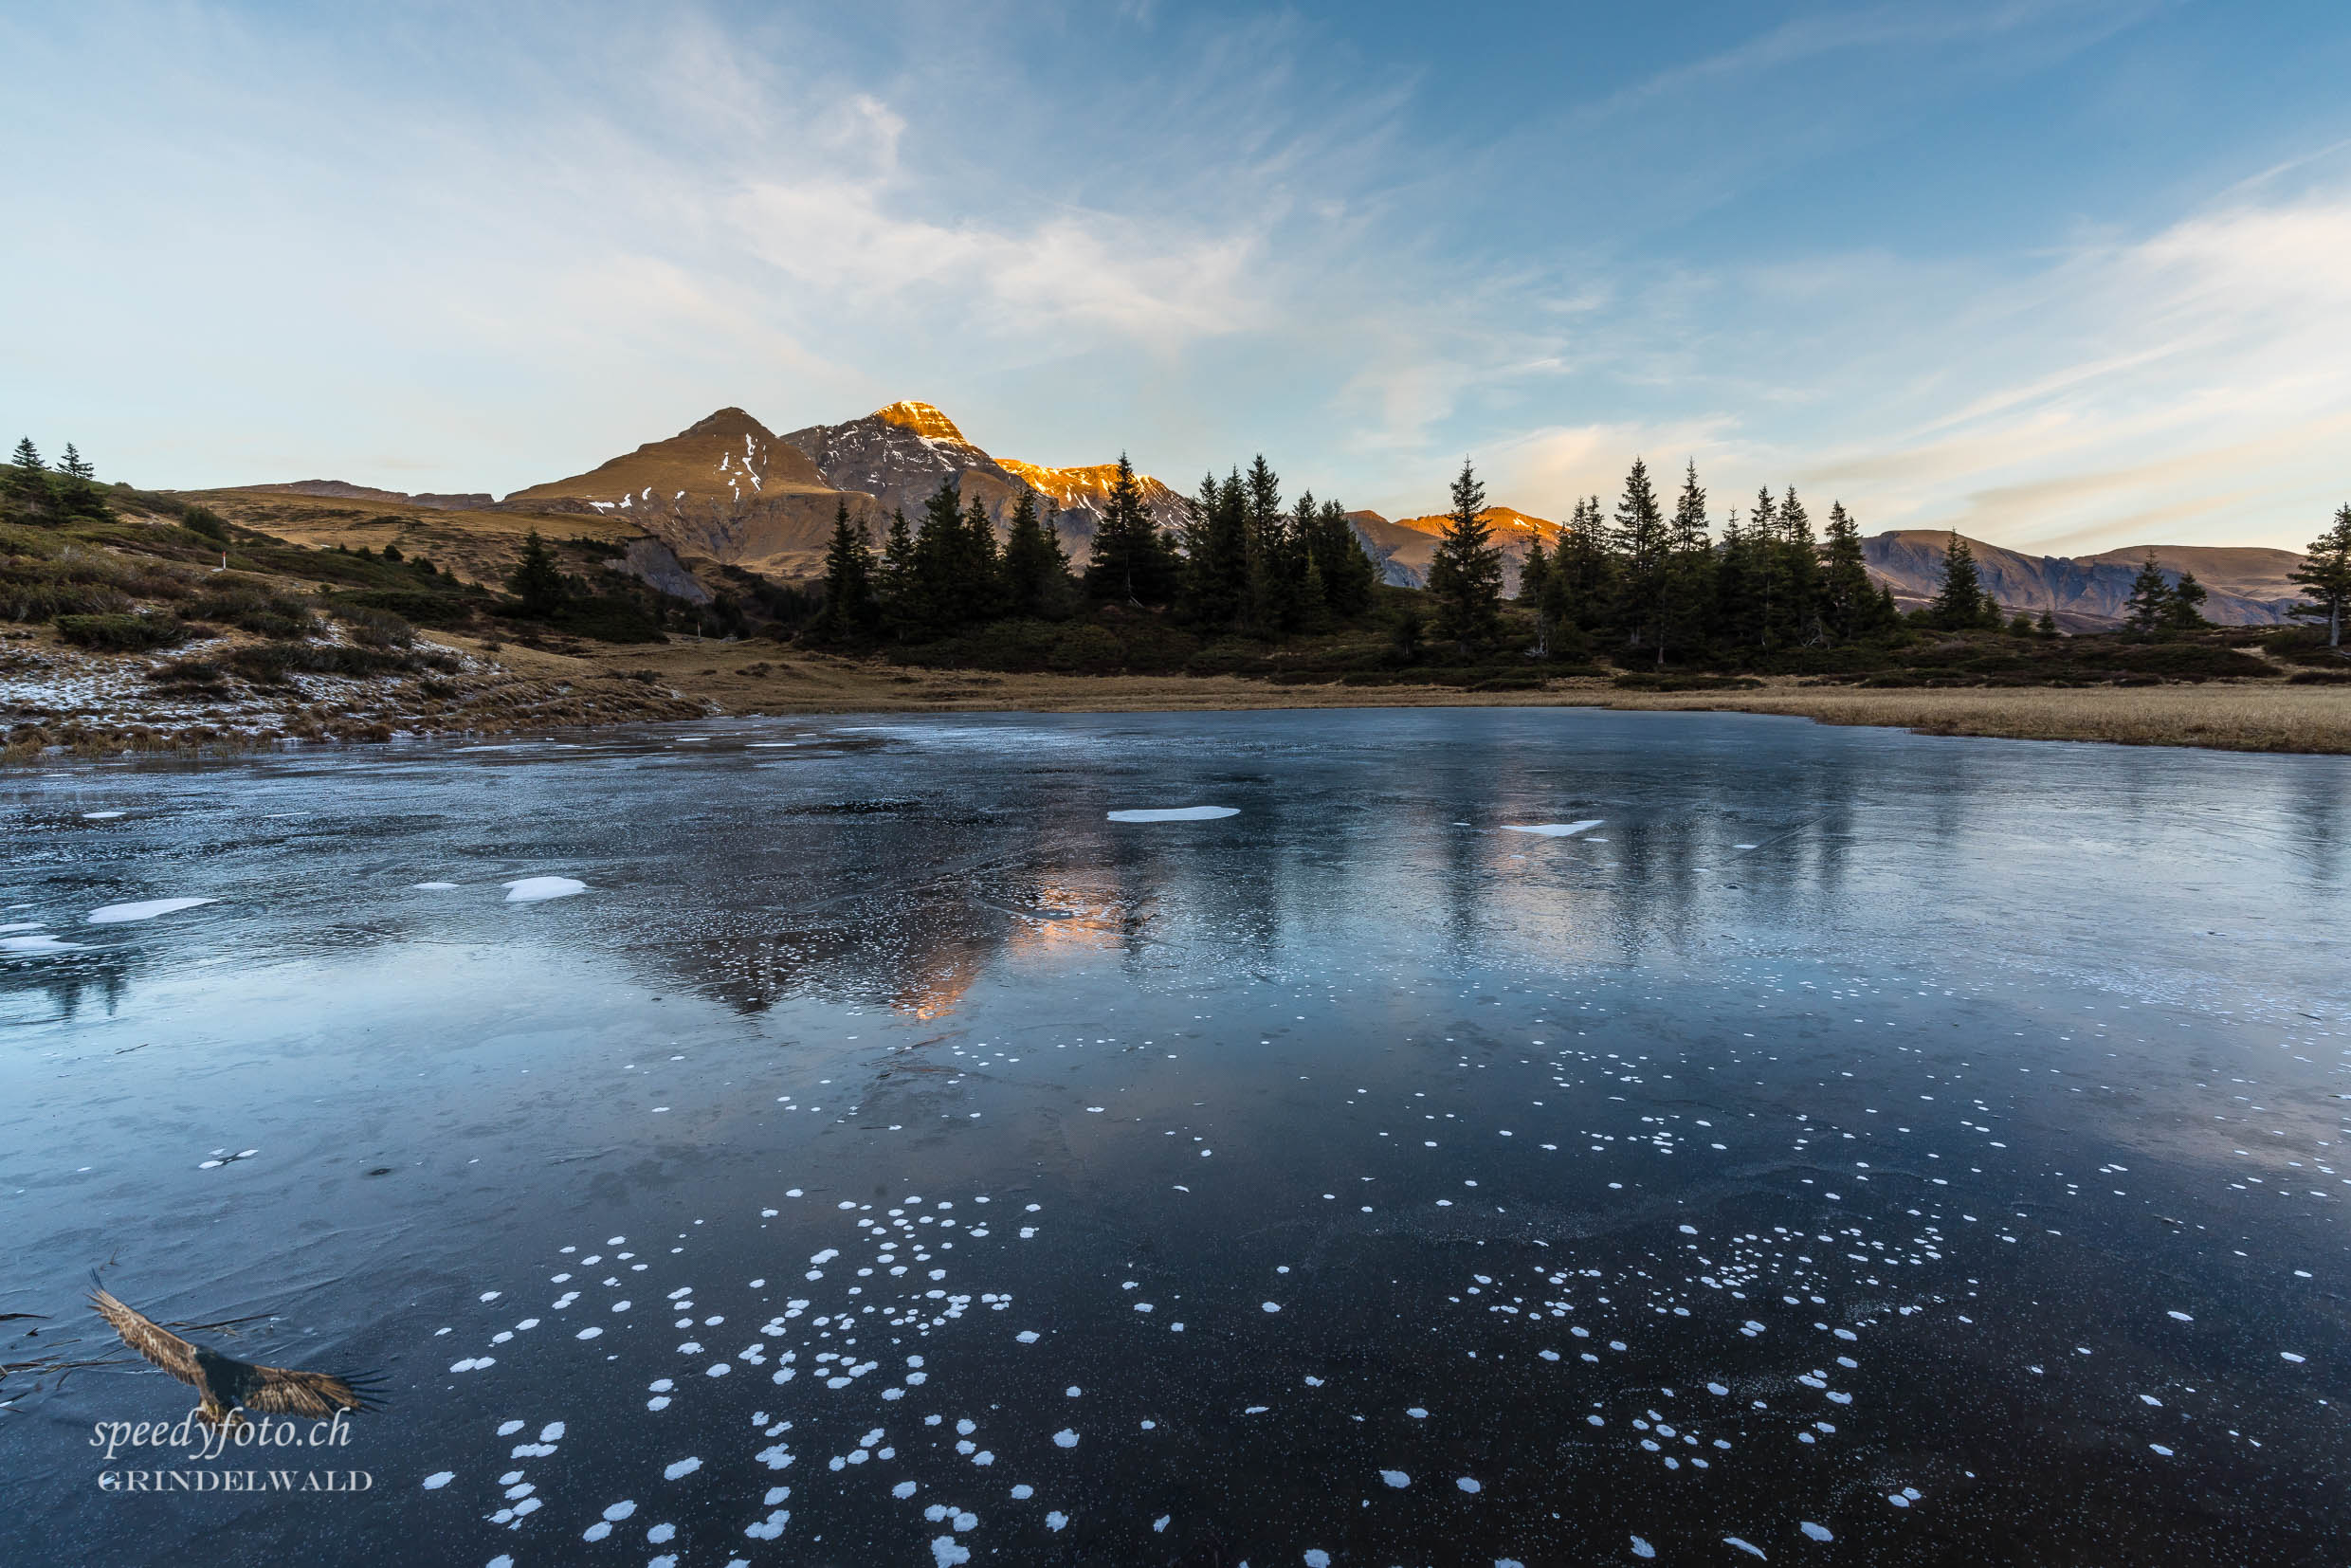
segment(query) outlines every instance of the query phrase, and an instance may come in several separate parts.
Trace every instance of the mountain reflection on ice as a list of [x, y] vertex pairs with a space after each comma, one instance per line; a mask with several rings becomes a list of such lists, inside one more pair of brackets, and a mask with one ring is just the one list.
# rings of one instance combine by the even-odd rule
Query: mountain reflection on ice
[[[185, 1391], [145, 1368], [0, 1379], [0, 1451], [16, 1482], [0, 1559], [497, 1563], [1923, 1561], [2290, 1562], [2342, 1557], [2342, 1098], [2348, 994], [2340, 943], [2351, 772], [2342, 760], [1941, 740], [1747, 717], [1479, 711], [736, 722], [529, 743], [60, 769], [8, 780], [6, 923], [89, 945], [0, 958], [0, 1188], [13, 1244], [0, 1363], [97, 1354], [105, 1330], [78, 1305], [89, 1267], [173, 1319], [278, 1315], [222, 1346], [271, 1364], [381, 1366], [390, 1400], [332, 1460], [374, 1478], [363, 1495], [123, 1495], [100, 1489], [91, 1422], [179, 1417]], [[87, 926], [91, 909], [194, 898], [163, 920]], [[1205, 802], [1230, 817], [1121, 824], [1108, 813]]]

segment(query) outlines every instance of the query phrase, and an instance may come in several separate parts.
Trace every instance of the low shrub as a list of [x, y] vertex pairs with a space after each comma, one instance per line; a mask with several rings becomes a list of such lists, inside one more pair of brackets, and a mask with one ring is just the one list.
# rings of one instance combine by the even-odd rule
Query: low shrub
[[345, 645], [269, 643], [241, 647], [221, 657], [220, 664], [244, 678], [258, 684], [276, 684], [298, 673], [363, 677], [431, 669], [441, 673], [454, 673], [460, 668], [457, 659], [445, 654], [423, 654]]
[[316, 631], [317, 622], [307, 607], [301, 602], [258, 585], [232, 581], [214, 584], [193, 600], [183, 611], [190, 618], [227, 625], [276, 639], [297, 639]]
[[414, 628], [407, 619], [392, 611], [339, 602], [331, 605], [332, 611], [346, 627], [353, 640], [364, 647], [379, 648], [408, 648], [415, 642]]
[[69, 644], [99, 650], [127, 652], [148, 651], [187, 642], [191, 630], [176, 617], [140, 614], [96, 613], [58, 615], [55, 622], [60, 635]]

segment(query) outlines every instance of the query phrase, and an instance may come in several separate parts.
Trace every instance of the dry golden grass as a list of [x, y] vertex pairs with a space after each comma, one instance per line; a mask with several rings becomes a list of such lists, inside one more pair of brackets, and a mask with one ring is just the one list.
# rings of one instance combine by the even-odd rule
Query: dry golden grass
[[240, 490], [196, 492], [193, 497], [233, 521], [305, 547], [379, 550], [384, 544], [396, 544], [406, 556], [425, 556], [467, 580], [494, 584], [502, 582], [529, 532], [535, 529], [549, 538], [587, 538], [619, 543], [643, 535], [643, 528], [591, 513], [556, 516], [483, 511], [439, 511], [369, 500]]
[[2351, 687], [2215, 682], [2204, 684], [2139, 687], [1935, 688], [1897, 690], [1784, 686], [1734, 694], [1616, 694], [1608, 705], [1642, 709], [1721, 709], [1801, 716], [1834, 724], [1899, 726], [1928, 734], [2204, 747], [2249, 751], [2351, 754]]

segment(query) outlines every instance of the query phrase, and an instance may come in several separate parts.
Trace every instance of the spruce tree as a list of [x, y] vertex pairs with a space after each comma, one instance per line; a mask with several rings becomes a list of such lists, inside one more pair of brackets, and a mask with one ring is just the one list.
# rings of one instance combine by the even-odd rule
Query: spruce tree
[[1006, 612], [1013, 617], [1056, 618], [1065, 607], [1069, 566], [1056, 529], [1043, 522], [1031, 493], [1024, 490], [1015, 506], [1002, 557]]
[[1611, 541], [1619, 567], [1621, 595], [1619, 617], [1624, 642], [1631, 647], [1654, 647], [1660, 664], [1663, 660], [1668, 583], [1668, 531], [1643, 460], [1635, 458], [1615, 511]]
[[1455, 646], [1464, 659], [1473, 658], [1494, 641], [1500, 630], [1501, 553], [1490, 545], [1490, 531], [1479, 515], [1485, 508], [1485, 490], [1467, 459], [1450, 488], [1452, 502], [1446, 528], [1434, 551], [1427, 579], [1427, 592], [1432, 603], [1432, 635]]
[[823, 604], [813, 626], [819, 639], [837, 641], [869, 635], [878, 622], [872, 551], [863, 527], [852, 522], [846, 501], [837, 502], [835, 525], [827, 549], [822, 587]]
[[29, 511], [43, 514], [49, 510], [53, 498], [53, 484], [43, 460], [29, 437], [25, 437], [16, 445], [5, 479], [5, 490], [10, 500]]
[[1355, 527], [1340, 501], [1323, 501], [1318, 513], [1314, 558], [1324, 597], [1336, 621], [1352, 622], [1365, 613], [1373, 604], [1379, 579], [1378, 570], [1359, 539]]
[[1788, 486], [1780, 502], [1777, 520], [1778, 569], [1775, 576], [1776, 642], [1786, 647], [1819, 642], [1822, 632], [1819, 600], [1819, 564], [1817, 544], [1806, 510], [1793, 487]]
[[1712, 629], [1715, 559], [1710, 542], [1706, 492], [1698, 481], [1693, 459], [1686, 463], [1686, 480], [1668, 528], [1666, 577], [1661, 611], [1658, 663], [1663, 664], [1668, 642], [1685, 650], [1706, 641]]
[[957, 570], [955, 576], [955, 624], [961, 628], [993, 620], [1001, 611], [1003, 593], [999, 551], [992, 519], [976, 493], [966, 509], [958, 540]]
[[947, 635], [959, 624], [962, 595], [959, 578], [966, 562], [963, 512], [957, 484], [952, 476], [943, 478], [939, 488], [926, 501], [914, 541], [908, 596], [909, 631], [919, 638], [935, 638]]
[[917, 547], [902, 507], [894, 510], [882, 553], [876, 589], [877, 607], [883, 629], [893, 636], [905, 636], [919, 627], [920, 618], [917, 597]]
[[1880, 601], [1868, 574], [1860, 527], [1839, 501], [1833, 501], [1827, 525], [1827, 558], [1822, 577], [1823, 619], [1835, 641], [1850, 643], [1884, 629], [1877, 624]]
[[1526, 555], [1521, 566], [1516, 602], [1534, 610], [1536, 634], [1532, 651], [1537, 657], [1545, 658], [1549, 656], [1550, 621], [1545, 612], [1545, 598], [1547, 580], [1550, 574], [1550, 560], [1539, 533], [1529, 543]]
[[62, 472], [78, 479], [87, 481], [95, 478], [95, 468], [81, 457], [74, 444], [69, 442], [66, 446], [59, 466]]
[[2126, 605], [2126, 624], [2133, 632], [2142, 637], [2152, 635], [2164, 621], [2167, 607], [2171, 599], [2171, 589], [2151, 551], [2145, 557], [2133, 582]]
[[1520, 570], [1518, 590], [1514, 599], [1517, 603], [1532, 606], [1540, 602], [1550, 563], [1541, 536], [1538, 535], [1531, 539]]
[[1579, 632], [1595, 630], [1609, 623], [1617, 600], [1616, 563], [1609, 548], [1607, 530], [1597, 496], [1576, 501], [1568, 528], [1557, 541], [1547, 582], [1554, 599], [1553, 634], [1555, 645], [1569, 627]]
[[2035, 629], [2041, 636], [2048, 637], [2056, 635], [2058, 629], [2051, 608], [2044, 608], [2037, 620]]
[[1758, 589], [1753, 547], [1749, 534], [1741, 525], [1739, 512], [1735, 507], [1726, 515], [1722, 540], [1716, 554], [1714, 626], [1719, 640], [1735, 647], [1752, 646], [1756, 639], [1756, 595]]
[[1212, 475], [1204, 476], [1197, 496], [1187, 501], [1182, 606], [1186, 617], [1212, 632], [1230, 629], [1247, 608], [1249, 577], [1246, 509], [1237, 470], [1221, 483]]
[[1753, 567], [1750, 598], [1754, 638], [1758, 647], [1770, 647], [1778, 622], [1777, 610], [1785, 595], [1779, 591], [1782, 560], [1777, 545], [1777, 503], [1767, 487], [1759, 488], [1754, 505], [1750, 510], [1746, 542]]
[[1144, 606], [1165, 604], [1174, 593], [1176, 563], [1171, 547], [1148, 518], [1129, 458], [1121, 453], [1084, 576], [1087, 593], [1097, 599]]
[[2303, 598], [2287, 611], [2296, 618], [2325, 621], [2328, 631], [2328, 647], [2338, 648], [2342, 646], [2344, 620], [2351, 610], [2351, 504], [2345, 504], [2336, 512], [2331, 528], [2309, 545], [2304, 564], [2287, 574], [2302, 588]]
[[2170, 629], [2193, 629], [2209, 625], [2200, 609], [2209, 596], [2209, 591], [2197, 581], [2193, 573], [2183, 572], [2179, 579], [2172, 588], [2163, 608], [2162, 625]]
[[1963, 629], [1979, 625], [1990, 597], [1983, 592], [1970, 543], [1954, 532], [1949, 535], [1943, 580], [1929, 609], [1934, 623], [1944, 629]]
[[568, 585], [553, 554], [535, 528], [527, 533], [520, 559], [506, 580], [509, 592], [519, 601], [519, 613], [527, 618], [547, 618], [560, 609], [568, 595]]
[[1289, 629], [1297, 610], [1293, 567], [1296, 554], [1287, 517], [1282, 507], [1278, 477], [1261, 453], [1255, 457], [1243, 481], [1247, 503], [1247, 532], [1249, 570], [1249, 622], [1261, 636], [1277, 637]]

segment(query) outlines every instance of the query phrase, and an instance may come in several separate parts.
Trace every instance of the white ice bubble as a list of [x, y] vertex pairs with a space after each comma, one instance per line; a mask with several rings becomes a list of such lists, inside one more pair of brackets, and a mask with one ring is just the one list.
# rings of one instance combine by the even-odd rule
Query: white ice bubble
[[1727, 1535], [1723, 1540], [1725, 1544], [1731, 1545], [1759, 1559], [1765, 1559], [1766, 1555], [1761, 1549], [1740, 1538]]
[[439, 1489], [454, 1479], [454, 1471], [443, 1470], [434, 1472], [424, 1478], [422, 1485], [424, 1489]]
[[1219, 806], [1198, 806], [1182, 808], [1122, 810], [1106, 812], [1108, 821], [1122, 823], [1146, 823], [1215, 820], [1237, 814], [1238, 809]]
[[455, 890], [459, 884], [450, 882], [432, 881], [411, 884], [413, 890]]
[[1644, 1539], [1633, 1534], [1630, 1539], [1631, 1551], [1635, 1557], [1645, 1559], [1653, 1559], [1656, 1555], [1655, 1548]]
[[1065, 1428], [1053, 1434], [1053, 1442], [1059, 1447], [1065, 1449], [1074, 1448], [1079, 1442], [1079, 1434], [1072, 1430]]
[[208, 904], [220, 901], [210, 898], [183, 897], [107, 905], [95, 910], [85, 917], [85, 923], [96, 924], [120, 923], [144, 921], [185, 909]]
[[1570, 823], [1553, 823], [1531, 825], [1504, 825], [1504, 830], [1539, 836], [1557, 838], [1572, 837], [1602, 824], [1602, 818]]
[[1482, 1491], [1482, 1484], [1473, 1478], [1465, 1476], [1457, 1478], [1456, 1486], [1462, 1492], [1473, 1494]]
[[1391, 1487], [1401, 1489], [1410, 1486], [1411, 1478], [1407, 1472], [1394, 1469], [1382, 1469], [1379, 1473], [1384, 1483]]
[[1832, 1533], [1826, 1527], [1813, 1522], [1805, 1521], [1799, 1522], [1799, 1529], [1809, 1538], [1817, 1541], [1828, 1541], [1833, 1539]]
[[665, 1480], [676, 1481], [701, 1468], [702, 1462], [698, 1456], [690, 1456], [666, 1466], [663, 1474]]
[[502, 884], [508, 890], [505, 902], [511, 903], [542, 902], [576, 895], [587, 890], [586, 884], [575, 879], [555, 876], [541, 876], [513, 880]]
[[53, 954], [86, 950], [86, 944], [65, 941], [49, 935], [41, 935], [0, 938], [0, 952], [28, 955]]

